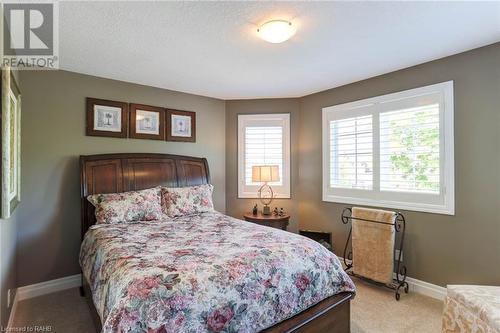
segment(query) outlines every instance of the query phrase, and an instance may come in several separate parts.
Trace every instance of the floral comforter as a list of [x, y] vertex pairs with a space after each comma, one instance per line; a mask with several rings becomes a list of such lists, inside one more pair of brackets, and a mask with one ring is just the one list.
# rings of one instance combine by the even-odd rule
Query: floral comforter
[[94, 303], [103, 323], [103, 332], [257, 332], [286, 319], [330, 296], [342, 292], [356, 290], [351, 280], [345, 273], [337, 257], [317, 243], [301, 236], [235, 219], [216, 212], [212, 212], [167, 220], [134, 223], [93, 225], [87, 233], [81, 246], [80, 263], [84, 274], [92, 289]]

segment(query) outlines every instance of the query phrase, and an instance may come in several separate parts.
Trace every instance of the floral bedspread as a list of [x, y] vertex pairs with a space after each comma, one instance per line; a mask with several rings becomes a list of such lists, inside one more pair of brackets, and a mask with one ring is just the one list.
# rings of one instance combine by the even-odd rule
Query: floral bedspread
[[345, 291], [354, 291], [355, 287], [350, 278], [345, 274], [337, 257], [316, 242], [295, 234], [238, 220], [216, 212], [164, 220], [134, 223], [93, 225], [87, 233], [81, 246], [80, 263], [84, 274], [92, 289], [94, 303], [103, 323], [103, 332], [257, 332], [286, 319], [330, 296]]

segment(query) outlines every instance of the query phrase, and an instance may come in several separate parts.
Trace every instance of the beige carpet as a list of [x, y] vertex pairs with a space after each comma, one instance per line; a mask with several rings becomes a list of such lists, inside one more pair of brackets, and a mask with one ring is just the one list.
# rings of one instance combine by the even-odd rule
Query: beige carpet
[[[352, 333], [389, 333], [393, 332], [402, 333], [427, 333], [440, 332], [441, 316], [443, 304], [439, 301], [423, 296], [415, 294], [402, 295], [401, 300], [397, 303], [391, 291], [372, 286], [362, 281], [355, 280], [359, 292], [352, 304]], [[37, 326], [51, 326], [50, 332], [65, 333], [91, 333], [95, 332], [85, 299], [80, 297], [76, 288], [19, 302], [14, 323], [14, 327], [32, 327], [35, 332]]]
[[396, 301], [392, 291], [381, 287], [376, 287], [358, 279], [353, 279], [357, 287], [357, 294], [352, 303], [351, 314], [351, 333], [437, 333], [441, 332], [441, 317], [443, 310], [443, 302], [428, 297], [413, 293], [406, 294], [402, 293], [400, 301]]

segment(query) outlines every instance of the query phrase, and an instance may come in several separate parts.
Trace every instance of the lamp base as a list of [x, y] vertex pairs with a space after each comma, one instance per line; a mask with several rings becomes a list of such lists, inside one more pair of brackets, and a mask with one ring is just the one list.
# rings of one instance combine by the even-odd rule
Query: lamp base
[[262, 213], [264, 215], [271, 215], [271, 210], [269, 206], [267, 205], [266, 204], [263, 208]]

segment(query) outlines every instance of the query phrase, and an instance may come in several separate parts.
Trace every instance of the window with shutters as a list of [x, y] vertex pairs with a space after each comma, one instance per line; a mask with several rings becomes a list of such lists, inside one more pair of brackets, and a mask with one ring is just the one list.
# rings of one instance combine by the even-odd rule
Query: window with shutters
[[238, 115], [238, 196], [241, 198], [258, 198], [258, 190], [262, 184], [252, 182], [252, 166], [261, 165], [277, 165], [279, 168], [279, 181], [269, 183], [273, 190], [276, 198], [290, 198], [290, 114], [253, 114], [249, 115]]
[[453, 81], [429, 86], [325, 108], [323, 110], [323, 200], [326, 201], [448, 214], [454, 215]]

